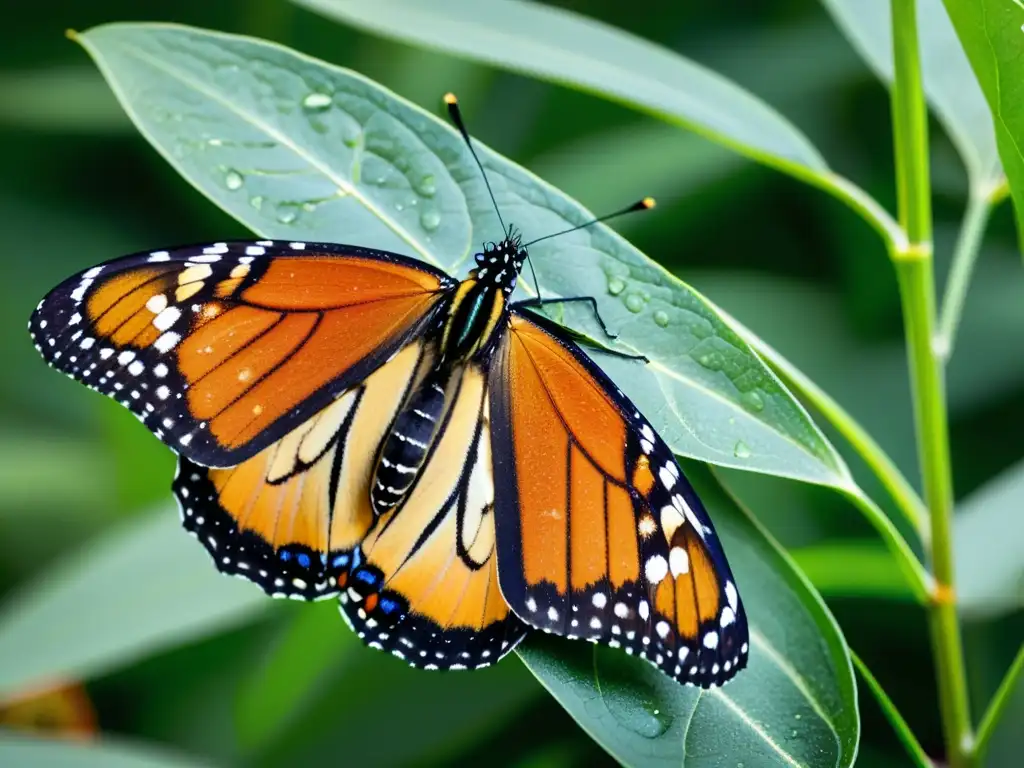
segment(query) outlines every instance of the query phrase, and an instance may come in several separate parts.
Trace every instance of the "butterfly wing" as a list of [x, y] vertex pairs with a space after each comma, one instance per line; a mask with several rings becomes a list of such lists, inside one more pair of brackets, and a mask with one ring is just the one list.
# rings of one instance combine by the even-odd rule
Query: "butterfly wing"
[[230, 466], [242, 462], [289, 433], [331, 402], [335, 395], [362, 380], [429, 324], [454, 280], [428, 266], [385, 252], [328, 244], [245, 241], [136, 254], [89, 269], [59, 285], [44, 298], [31, 317], [29, 330], [39, 350], [51, 365], [130, 408], [162, 441], [194, 462], [209, 466]]
[[343, 614], [362, 640], [372, 647], [385, 650], [415, 666], [431, 669], [464, 669], [488, 666], [512, 650], [528, 629], [509, 609], [500, 592], [495, 554], [494, 489], [492, 474], [490, 424], [486, 375], [481, 368], [471, 364], [449, 382], [448, 406], [437, 438], [416, 481], [401, 505], [382, 516], [357, 553], [357, 562], [340, 597]]
[[376, 521], [370, 506], [369, 488], [378, 449], [404, 398], [433, 358], [433, 346], [417, 338], [363, 381], [342, 392], [328, 405], [277, 441], [236, 467], [221, 469], [204, 468], [181, 455], [173, 487], [184, 526], [206, 547], [220, 571], [252, 580], [272, 596], [311, 600], [332, 596], [344, 585], [354, 551]]
[[598, 642], [640, 655], [680, 682], [706, 687], [723, 684], [747, 664], [748, 626], [733, 578], [706, 511], [666, 445], [617, 387], [573, 343], [560, 340], [556, 325], [512, 311], [509, 331], [496, 351], [491, 373], [492, 417], [496, 462], [496, 509], [499, 575], [502, 591], [511, 608], [530, 625], [565, 636]]

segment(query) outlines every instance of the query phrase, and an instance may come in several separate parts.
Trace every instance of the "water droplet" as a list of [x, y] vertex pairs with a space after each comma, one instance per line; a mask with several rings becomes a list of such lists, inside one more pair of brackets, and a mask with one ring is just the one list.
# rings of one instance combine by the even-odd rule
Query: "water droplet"
[[436, 192], [436, 185], [435, 176], [428, 174], [421, 178], [416, 186], [416, 190], [422, 195], [428, 197], [432, 197]]
[[255, 195], [250, 198], [249, 203], [254, 209], [259, 210], [261, 209], [264, 201], [264, 197], [260, 195]]
[[745, 407], [758, 413], [764, 409], [764, 400], [758, 392], [754, 390], [741, 394], [740, 399]]
[[719, 352], [709, 352], [699, 356], [696, 361], [704, 367], [712, 371], [720, 371], [724, 364], [724, 358]]
[[302, 102], [303, 107], [309, 110], [320, 111], [329, 108], [332, 104], [332, 98], [329, 94], [318, 93], [314, 92], [306, 96]]
[[428, 231], [435, 231], [440, 224], [441, 218], [439, 213], [434, 210], [423, 211], [420, 217], [420, 223], [423, 228]]
[[638, 313], [644, 308], [644, 301], [642, 296], [638, 294], [631, 294], [626, 297], [625, 304], [628, 310], [634, 313]]
[[794, 715], [794, 719], [799, 720], [803, 719], [802, 718], [802, 715], [798, 713]]
[[734, 456], [742, 459], [749, 458], [751, 455], [750, 447], [741, 440], [736, 443], [734, 447]]
[[207, 141], [208, 146], [223, 146], [223, 140], [219, 138], [212, 138]]
[[661, 327], [667, 327], [669, 323], [669, 317], [667, 313], [662, 310], [659, 310], [654, 313], [653, 319], [656, 324]]
[[307, 212], [314, 212], [319, 204], [315, 202], [307, 202], [302, 205], [302, 209]]
[[293, 209], [283, 209], [277, 213], [277, 219], [280, 223], [289, 224], [295, 221], [297, 217], [297, 212]]
[[353, 128], [349, 127], [346, 131], [342, 138], [344, 145], [350, 148], [353, 148], [359, 145], [362, 139], [362, 132], [357, 128]]
[[608, 283], [608, 290], [609, 294], [616, 296], [620, 294], [625, 290], [626, 284], [624, 281], [618, 278], [611, 278]]
[[790, 736], [795, 739], [798, 735], [798, 731], [795, 729], [794, 728], [791, 732]]
[[230, 170], [225, 175], [225, 185], [230, 190], [236, 190], [243, 186], [244, 181], [242, 175], [236, 171]]
[[404, 210], [405, 206], [400, 202], [399, 202], [394, 205], [396, 211], [400, 212]]

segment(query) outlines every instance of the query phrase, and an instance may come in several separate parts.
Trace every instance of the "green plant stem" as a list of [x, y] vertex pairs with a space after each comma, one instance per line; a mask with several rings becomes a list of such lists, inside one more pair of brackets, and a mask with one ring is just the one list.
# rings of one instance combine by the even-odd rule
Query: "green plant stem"
[[951, 270], [946, 283], [940, 312], [939, 329], [934, 342], [937, 355], [945, 362], [951, 357], [966, 295], [992, 207], [991, 197], [988, 190], [978, 188], [972, 185], [970, 194], [954, 251]]
[[971, 739], [971, 730], [959, 624], [956, 611], [952, 546], [952, 527], [953, 497], [944, 388], [941, 365], [931, 344], [935, 317], [932, 261], [930, 253], [894, 256], [901, 294], [914, 402], [918, 449], [926, 501], [930, 512], [931, 528], [930, 562], [935, 585], [928, 612], [939, 687], [940, 703], [949, 764], [953, 768], [963, 768], [972, 765], [967, 752]]
[[883, 712], [893, 727], [899, 739], [906, 749], [908, 754], [915, 766], [919, 768], [934, 768], [934, 765], [897, 708], [885, 692], [882, 687], [858, 655], [851, 648], [850, 653], [855, 667], [877, 700]]
[[966, 679], [956, 605], [952, 537], [953, 494], [946, 404], [942, 367], [934, 351], [935, 303], [927, 121], [918, 48], [915, 0], [893, 0], [891, 4], [895, 74], [892, 96], [899, 220], [907, 235], [907, 247], [891, 246], [901, 295], [914, 408], [918, 451], [925, 498], [931, 521], [930, 563], [935, 582], [933, 598], [929, 608], [929, 621], [939, 692], [939, 702], [948, 762], [951, 768], [969, 768], [975, 765]]
[[1015, 658], [992, 699], [980, 723], [974, 745], [976, 759], [980, 762], [984, 757], [990, 739], [1006, 708], [1012, 699], [1018, 684], [1024, 677], [1024, 643], [1021, 643]]

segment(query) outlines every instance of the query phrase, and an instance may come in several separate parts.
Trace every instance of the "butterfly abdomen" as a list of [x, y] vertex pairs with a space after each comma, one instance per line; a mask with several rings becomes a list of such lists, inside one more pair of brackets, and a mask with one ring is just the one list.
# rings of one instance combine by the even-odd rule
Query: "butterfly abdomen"
[[445, 386], [449, 377], [448, 370], [438, 369], [425, 378], [406, 401], [398, 415], [390, 432], [382, 447], [371, 489], [371, 500], [375, 513], [381, 514], [394, 507], [405, 497], [419, 473], [429, 448], [437, 433], [445, 405]]

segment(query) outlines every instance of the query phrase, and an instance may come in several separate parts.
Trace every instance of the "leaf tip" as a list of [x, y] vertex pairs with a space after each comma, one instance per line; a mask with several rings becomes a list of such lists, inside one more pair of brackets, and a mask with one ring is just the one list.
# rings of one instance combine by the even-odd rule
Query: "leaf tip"
[[73, 42], [80, 43], [80, 37], [78, 32], [71, 28], [65, 29], [65, 37]]

